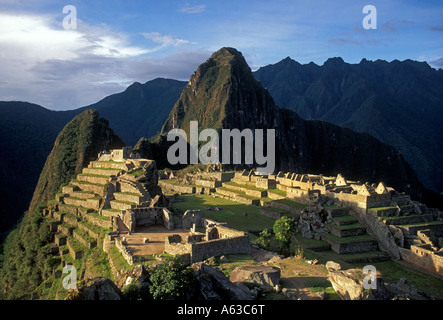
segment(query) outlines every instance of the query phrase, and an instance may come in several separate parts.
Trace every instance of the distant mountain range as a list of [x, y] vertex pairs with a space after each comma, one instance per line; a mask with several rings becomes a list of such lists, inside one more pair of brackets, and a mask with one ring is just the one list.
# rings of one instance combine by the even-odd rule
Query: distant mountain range
[[183, 128], [189, 134], [189, 125], [192, 120], [198, 120], [199, 129], [210, 128], [218, 130], [225, 129], [276, 129], [275, 147], [276, 155], [276, 170], [333, 175], [340, 173], [350, 179], [373, 182], [383, 181], [398, 190], [406, 191], [419, 197], [424, 190], [413, 171], [397, 150], [365, 133], [359, 133], [323, 121], [303, 120], [293, 110], [279, 108], [269, 93], [254, 77], [242, 54], [233, 48], [223, 48], [214, 54], [194, 72], [188, 84], [182, 92], [160, 133], [165, 136], [172, 128]]
[[397, 60], [390, 62], [379, 60], [372, 62], [364, 59], [358, 64], [347, 64], [340, 58], [329, 58], [322, 67], [313, 63], [302, 65], [289, 57], [275, 64], [261, 68], [253, 74], [269, 91], [279, 106], [293, 110], [304, 119], [316, 119], [326, 121], [361, 132], [366, 132], [386, 143], [396, 147], [416, 172], [425, 186], [437, 192], [443, 192], [443, 70], [435, 70], [426, 63], [409, 60], [401, 62]]
[[[322, 66], [312, 64], [302, 65], [288, 58], [276, 64], [261, 68], [253, 74], [269, 91], [264, 90], [250, 75], [250, 68], [244, 65], [242, 56], [232, 52], [228, 55], [219, 58], [230, 64], [231, 55], [239, 61], [230, 75], [215, 75], [211, 77], [200, 68], [195, 73], [208, 78], [204, 81], [193, 75], [189, 87], [186, 82], [168, 79], [155, 79], [144, 84], [134, 83], [124, 91], [107, 97], [94, 104], [70, 111], [51, 111], [37, 105], [25, 102], [0, 102], [0, 189], [0, 233], [8, 230], [27, 209], [46, 159], [53, 147], [56, 137], [68, 122], [87, 109], [95, 109], [109, 121], [109, 125], [127, 145], [134, 145], [142, 137], [151, 137], [172, 127], [171, 116], [182, 108], [186, 114], [182, 123], [194, 118], [201, 121], [201, 126], [221, 128], [228, 124], [232, 128], [265, 128], [277, 120], [281, 133], [277, 148], [284, 148], [278, 160], [281, 167], [296, 171], [323, 172], [340, 169], [344, 175], [357, 176], [361, 179], [379, 177], [388, 182], [390, 175], [403, 183], [414, 181], [408, 167], [394, 149], [377, 142], [368, 135], [358, 134], [321, 121], [304, 121], [300, 118], [324, 120], [362, 132], [366, 132], [386, 143], [394, 145], [419, 175], [421, 181], [434, 190], [443, 190], [442, 131], [443, 71], [435, 71], [425, 64], [407, 60], [402, 62], [364, 61], [357, 65], [350, 65], [337, 58], [330, 59]], [[217, 63], [213, 65], [206, 63], [202, 65], [212, 72], [228, 72]], [[189, 90], [193, 81], [198, 81], [198, 97], [193, 97]], [[360, 144], [360, 150], [349, 153], [349, 143]], [[185, 108], [191, 100], [193, 104], [191, 111]], [[294, 155], [291, 146], [296, 146], [298, 155]], [[390, 164], [384, 169], [386, 160], [390, 156]], [[294, 111], [279, 109], [277, 105]], [[217, 81], [211, 84], [209, 78]]]

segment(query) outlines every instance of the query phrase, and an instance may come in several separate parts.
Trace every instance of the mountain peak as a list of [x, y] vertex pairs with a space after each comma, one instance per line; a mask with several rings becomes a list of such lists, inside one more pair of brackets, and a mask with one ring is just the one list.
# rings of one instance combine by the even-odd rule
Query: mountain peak
[[325, 61], [323, 66], [341, 66], [346, 64], [342, 58], [340, 57], [332, 57], [334, 58], [330, 58]]
[[261, 86], [255, 79], [250, 69], [241, 52], [233, 48], [225, 47], [212, 54], [210, 58], [200, 65], [191, 77], [188, 83], [174, 107], [161, 132], [165, 133], [174, 128], [181, 128], [187, 130], [190, 121], [196, 120], [207, 128], [221, 128], [223, 122], [227, 115], [229, 107], [233, 105], [237, 105], [237, 102], [232, 103], [232, 95], [238, 92], [254, 92]]

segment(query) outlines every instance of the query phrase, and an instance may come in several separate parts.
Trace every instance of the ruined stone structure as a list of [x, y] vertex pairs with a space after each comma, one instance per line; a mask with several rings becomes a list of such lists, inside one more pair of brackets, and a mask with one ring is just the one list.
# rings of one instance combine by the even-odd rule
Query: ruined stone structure
[[[377, 184], [363, 183], [359, 181], [350, 181], [340, 174], [335, 177], [319, 175], [284, 172], [266, 176], [255, 175], [254, 170], [231, 173], [228, 180], [213, 176], [204, 178], [199, 172], [193, 180], [192, 175], [187, 179], [190, 181], [209, 180], [212, 184], [206, 183], [205, 190], [186, 184], [164, 182], [165, 190], [181, 193], [206, 193], [250, 205], [260, 206], [259, 213], [277, 220], [283, 214], [280, 210], [300, 214], [302, 208], [296, 208], [284, 202], [268, 201], [285, 199], [312, 206], [325, 204], [330, 216], [328, 225], [319, 221], [305, 220], [299, 221], [299, 230], [306, 237], [325, 240], [329, 243], [332, 249], [339, 253], [353, 253], [373, 251], [374, 255], [370, 259], [385, 259], [387, 253], [391, 258], [407, 260], [419, 267], [437, 273], [441, 273], [441, 255], [443, 244], [443, 213], [411, 200], [407, 194], [400, 193], [381, 182]], [[428, 228], [430, 233], [428, 237], [434, 239], [431, 245], [423, 234]], [[210, 171], [204, 173], [208, 175], [219, 173]], [[350, 242], [347, 237], [353, 237]]]
[[165, 244], [165, 252], [176, 255], [185, 256], [192, 263], [205, 260], [210, 257], [238, 253], [250, 253], [251, 249], [249, 239], [247, 232], [238, 231], [219, 224], [206, 227], [206, 234], [195, 234], [184, 239], [178, 235], [172, 235], [167, 238]]
[[120, 149], [115, 149], [108, 151], [103, 151], [98, 154], [98, 161], [109, 161], [122, 162], [125, 160], [130, 158], [132, 153], [132, 147], [127, 146]]
[[93, 161], [66, 186], [62, 187], [61, 193], [57, 194], [54, 206], [43, 212], [47, 217], [55, 221], [51, 224], [55, 243], [60, 249], [61, 254], [69, 253], [73, 259], [81, 259], [84, 251], [101, 244], [99, 240], [103, 242], [103, 250], [107, 252], [114, 245], [130, 265], [136, 260], [122, 237], [125, 233], [136, 232], [138, 226], [143, 227], [154, 225], [164, 225], [167, 230], [174, 230], [173, 214], [165, 207], [160, 206], [166, 201], [157, 193], [162, 191], [157, 185], [158, 177], [155, 161], [146, 159], [133, 158], [131, 147], [126, 147], [119, 150], [113, 150], [99, 153], [99, 161]]
[[135, 208], [126, 210], [122, 212], [122, 218], [121, 218], [123, 222], [130, 232], [135, 232], [137, 226], [148, 226], [153, 225], [162, 224], [169, 230], [173, 230], [174, 226], [172, 214], [167, 208], [157, 208], [159, 207], [149, 208], [144, 207], [142, 208]]

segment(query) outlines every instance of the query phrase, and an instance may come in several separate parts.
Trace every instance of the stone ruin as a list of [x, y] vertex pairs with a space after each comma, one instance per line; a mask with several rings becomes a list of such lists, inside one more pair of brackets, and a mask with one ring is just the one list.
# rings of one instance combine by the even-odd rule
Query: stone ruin
[[[182, 219], [183, 227], [190, 227], [194, 231], [191, 235], [184, 238], [176, 234], [167, 237], [165, 244], [165, 252], [175, 255], [182, 256], [191, 263], [199, 262], [211, 257], [237, 253], [250, 253], [251, 251], [248, 233], [230, 228], [224, 223], [220, 223], [203, 217], [199, 211], [195, 211], [187, 210]], [[205, 233], [200, 233], [195, 231], [196, 226], [205, 227]]]
[[321, 240], [321, 233], [327, 233], [326, 225], [331, 222], [331, 212], [318, 205], [314, 206], [310, 206], [304, 209], [300, 212], [300, 216], [297, 225], [297, 230], [302, 236], [302, 237], [310, 239], [314, 238], [317, 240]]

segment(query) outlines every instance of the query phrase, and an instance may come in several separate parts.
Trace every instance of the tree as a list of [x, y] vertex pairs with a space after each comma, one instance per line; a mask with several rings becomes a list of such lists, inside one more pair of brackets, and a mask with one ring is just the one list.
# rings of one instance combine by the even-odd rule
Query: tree
[[168, 257], [160, 264], [153, 269], [150, 277], [151, 285], [149, 289], [153, 299], [156, 300], [183, 300], [194, 286], [194, 279], [192, 270], [182, 261], [176, 257]]
[[274, 224], [273, 229], [275, 236], [276, 239], [282, 243], [281, 250], [282, 253], [287, 253], [288, 255], [291, 242], [291, 239], [296, 227], [294, 220], [291, 219], [286, 216], [284, 216], [277, 220]]
[[266, 249], [268, 249], [269, 248], [272, 236], [272, 233], [270, 229], [265, 229], [259, 234], [259, 238], [257, 240], [257, 244], [262, 247]]

